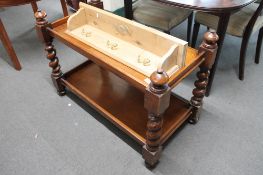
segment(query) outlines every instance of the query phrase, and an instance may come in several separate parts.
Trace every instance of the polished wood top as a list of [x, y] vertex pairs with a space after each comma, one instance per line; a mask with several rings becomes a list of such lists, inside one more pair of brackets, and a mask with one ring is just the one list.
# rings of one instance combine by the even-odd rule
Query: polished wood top
[[153, 0], [155, 1], [162, 2], [180, 7], [188, 8], [198, 10], [212, 12], [218, 13], [225, 12], [231, 12], [236, 11], [249, 4], [255, 1], [256, 0]]
[[21, 5], [28, 4], [34, 1], [40, 1], [38, 0], [0, 0], [0, 7], [15, 6]]

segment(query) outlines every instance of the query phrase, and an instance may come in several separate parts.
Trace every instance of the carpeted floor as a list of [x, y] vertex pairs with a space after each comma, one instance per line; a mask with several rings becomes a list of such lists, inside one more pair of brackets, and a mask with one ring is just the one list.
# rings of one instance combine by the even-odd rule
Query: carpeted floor
[[[28, 5], [17, 7], [0, 9], [0, 16], [6, 27], [15, 49], [23, 67], [22, 71], [15, 71], [11, 65], [8, 57], [2, 45], [0, 47], [0, 175], [7, 175], [112, 175], [148, 175], [152, 174], [167, 175], [262, 175], [263, 169], [263, 77], [263, 64], [255, 65], [253, 61], [254, 57], [257, 34], [253, 35], [249, 45], [246, 64], [245, 81], [239, 81], [237, 77], [239, 50], [241, 40], [227, 35], [215, 78], [213, 90], [210, 97], [206, 98], [200, 122], [195, 126], [187, 124], [175, 134], [173, 138], [165, 147], [159, 164], [152, 172], [145, 168], [140, 152], [140, 147], [127, 136], [101, 117], [98, 113], [72, 95], [61, 97], [57, 95], [50, 79], [50, 70], [45, 56], [43, 44], [38, 40], [34, 29], [34, 19], [31, 7]], [[54, 42], [63, 70], [66, 71], [83, 61], [83, 57], [60, 43]], [[47, 11], [50, 21], [62, 17], [62, 11], [58, 1], [45, 0], [40, 2], [39, 6]], [[195, 78], [193, 73], [178, 87], [173, 90], [189, 99]], [[185, 23], [173, 30], [172, 34], [182, 39], [186, 39]]]

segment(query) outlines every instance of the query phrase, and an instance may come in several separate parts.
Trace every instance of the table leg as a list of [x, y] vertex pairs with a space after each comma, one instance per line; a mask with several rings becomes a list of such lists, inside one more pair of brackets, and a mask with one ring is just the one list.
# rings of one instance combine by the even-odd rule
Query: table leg
[[38, 9], [38, 7], [36, 1], [32, 1], [34, 2], [31, 2], [31, 5], [34, 13], [36, 13]]
[[68, 16], [68, 12], [67, 7], [65, 0], [60, 0], [61, 2], [61, 4], [63, 12], [64, 17]]
[[125, 16], [127, 19], [133, 19], [132, 2], [133, 4], [132, 0], [124, 0], [124, 4]]
[[0, 18], [0, 38], [7, 52], [11, 59], [16, 70], [21, 70], [21, 66], [16, 54], [12, 45], [10, 41], [6, 31], [2, 22]]
[[219, 19], [217, 31], [218, 37], [219, 35], [218, 47], [217, 56], [216, 54], [215, 62], [210, 72], [209, 80], [206, 92], [206, 96], [209, 96], [211, 89], [213, 81], [217, 66], [221, 51], [225, 36], [229, 20], [231, 14], [229, 13], [225, 13], [227, 14], [220, 14]]

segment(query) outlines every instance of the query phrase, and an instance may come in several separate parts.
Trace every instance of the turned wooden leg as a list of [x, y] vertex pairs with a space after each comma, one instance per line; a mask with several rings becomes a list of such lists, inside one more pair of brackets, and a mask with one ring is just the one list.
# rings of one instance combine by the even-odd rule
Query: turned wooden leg
[[50, 60], [49, 67], [53, 68], [52, 69], [51, 77], [54, 85], [56, 88], [59, 95], [61, 96], [65, 95], [65, 88], [62, 84], [61, 82], [61, 78], [63, 75], [62, 71], [61, 70], [61, 66], [60, 66], [58, 57], [56, 55], [56, 51], [53, 45], [52, 46], [52, 42], [47, 42], [46, 45], [45, 49], [47, 52], [47, 59]]
[[199, 80], [195, 81], [195, 88], [193, 91], [193, 96], [190, 101], [190, 103], [193, 107], [193, 111], [192, 115], [189, 120], [189, 123], [193, 124], [197, 123], [199, 119], [200, 113], [202, 106], [203, 99], [205, 95], [206, 89], [208, 83], [209, 71], [208, 69], [202, 69], [204, 70], [200, 70], [197, 74], [198, 79]]
[[159, 160], [161, 155], [162, 147], [161, 147], [159, 142], [161, 134], [162, 126], [162, 116], [155, 116], [151, 114], [150, 113], [148, 117], [147, 128], [147, 134], [146, 132], [147, 138], [146, 145], [143, 146], [143, 150], [142, 153], [144, 160], [145, 158], [145, 163], [146, 167], [151, 168], [155, 167]]
[[60, 66], [58, 57], [56, 55], [56, 51], [53, 45], [52, 46], [53, 39], [48, 33], [47, 29], [48, 25], [48, 21], [45, 19], [47, 15], [46, 14], [44, 11], [37, 11], [35, 14], [36, 22], [36, 26], [37, 32], [40, 38], [45, 44], [45, 49], [47, 53], [47, 59], [50, 60], [49, 65], [52, 69], [51, 77], [54, 85], [56, 87], [57, 91], [60, 96], [65, 95], [65, 87], [62, 85], [61, 80], [63, 74], [61, 70], [61, 66]]
[[12, 45], [7, 34], [7, 33], [1, 20], [1, 17], [0, 19], [0, 38], [9, 56], [10, 57], [13, 64], [16, 70], [21, 70], [21, 66], [16, 54]]
[[219, 38], [218, 38], [217, 34], [213, 31], [210, 31], [205, 33], [203, 42], [202, 43], [198, 50], [199, 54], [204, 54], [204, 58], [205, 58], [204, 62], [199, 66], [200, 70], [197, 74], [198, 79], [195, 83], [195, 88], [193, 91], [193, 96], [190, 101], [190, 105], [192, 106], [192, 114], [189, 119], [189, 123], [194, 124], [198, 122], [202, 105], [203, 103], [203, 99], [205, 95], [209, 77], [210, 71], [209, 71], [212, 67], [214, 63], [217, 51], [217, 42]]
[[149, 168], [153, 168], [158, 162], [161, 154], [162, 148], [160, 141], [162, 132], [162, 126], [163, 120], [162, 116], [165, 111], [168, 107], [170, 102], [170, 89], [167, 84], [168, 80], [169, 79], [167, 74], [162, 70], [158, 70], [152, 74], [150, 78], [151, 82], [149, 86], [148, 86], [146, 90], [144, 102], [144, 106], [148, 111], [148, 118], [146, 136], [146, 144], [143, 146], [142, 155], [145, 160], [146, 166]]

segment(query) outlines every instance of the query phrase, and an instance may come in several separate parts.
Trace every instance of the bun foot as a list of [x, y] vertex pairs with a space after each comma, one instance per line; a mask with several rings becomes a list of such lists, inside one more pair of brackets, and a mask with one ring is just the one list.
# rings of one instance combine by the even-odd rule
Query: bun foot
[[194, 118], [190, 118], [188, 121], [188, 123], [193, 124], [195, 124], [199, 121], [199, 117], [192, 117]]
[[153, 165], [149, 164], [146, 160], [145, 162], [145, 167], [150, 170], [152, 170], [156, 167], [159, 162], [159, 161]]
[[190, 118], [189, 117], [188, 123], [193, 124], [199, 123], [198, 122], [200, 118], [200, 115], [202, 106], [198, 107], [199, 108], [194, 107], [193, 112], [193, 113]]
[[143, 148], [142, 153], [143, 157], [145, 160], [145, 165], [148, 169], [152, 169], [155, 168], [159, 161], [161, 154], [162, 149], [160, 146], [157, 151], [153, 152], [149, 151], [146, 147], [146, 145], [144, 145]]
[[57, 91], [57, 92], [59, 96], [63, 96], [66, 95], [66, 91], [64, 90], [62, 91]]

